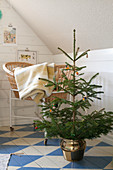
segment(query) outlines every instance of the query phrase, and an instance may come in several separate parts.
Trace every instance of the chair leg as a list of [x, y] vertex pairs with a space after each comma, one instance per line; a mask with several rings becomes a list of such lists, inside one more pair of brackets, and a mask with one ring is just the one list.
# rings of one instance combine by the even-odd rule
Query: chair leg
[[44, 130], [44, 137], [45, 137], [44, 141], [44, 145], [47, 145], [48, 138], [47, 137], [47, 132], [45, 128]]
[[10, 88], [10, 100], [9, 98], [10, 102], [10, 131], [14, 131], [14, 128], [12, 126], [12, 103], [11, 99], [12, 97], [11, 92], [12, 92]]
[[35, 128], [35, 123], [33, 123], [33, 127], [34, 131], [36, 131]]
[[14, 128], [12, 127], [10, 127], [10, 131], [14, 131]]
[[44, 145], [48, 145], [47, 144], [48, 139], [46, 137], [44, 140]]

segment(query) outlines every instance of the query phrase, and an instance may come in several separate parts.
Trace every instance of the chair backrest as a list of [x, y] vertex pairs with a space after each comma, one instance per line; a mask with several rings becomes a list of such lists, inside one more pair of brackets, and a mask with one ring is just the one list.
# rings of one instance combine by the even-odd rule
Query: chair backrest
[[[33, 64], [21, 62], [8, 62], [7, 64], [6, 62], [3, 66], [3, 68], [6, 73], [12, 89], [17, 89], [17, 86], [15, 81], [14, 72], [14, 68], [19, 67], [23, 67], [21, 68], [27, 67], [33, 65]], [[57, 83], [60, 79], [60, 81], [63, 81], [62, 74], [62, 69], [66, 68], [65, 67], [65, 65], [55, 65], [56, 79]], [[70, 70], [66, 70], [66, 74], [68, 78], [69, 80], [71, 75], [71, 74]], [[14, 90], [15, 96], [15, 97], [19, 98], [19, 95], [17, 91], [15, 92]], [[58, 90], [57, 88], [56, 90]]]

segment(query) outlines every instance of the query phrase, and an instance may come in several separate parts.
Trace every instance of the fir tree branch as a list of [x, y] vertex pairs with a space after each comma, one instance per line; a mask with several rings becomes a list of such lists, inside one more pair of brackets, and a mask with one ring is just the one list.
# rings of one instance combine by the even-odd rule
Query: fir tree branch
[[89, 49], [84, 52], [79, 56], [74, 60], [76, 61], [82, 57], [87, 54], [88, 50], [89, 51], [91, 50]]
[[[50, 84], [44, 86], [47, 86], [45, 87], [52, 86], [56, 86], [65, 92], [71, 95], [73, 95], [73, 94], [64, 88], [58, 85], [58, 83], [55, 83], [51, 81], [44, 78], [40, 78], [38, 79], [46, 81], [52, 84], [48, 85]], [[58, 89], [58, 91], [59, 91], [59, 90]]]
[[99, 75], [99, 73], [97, 73], [93, 76], [92, 76], [88, 83], [89, 85], [91, 83], [94, 78], [96, 78], [97, 75]]
[[55, 121], [54, 116], [53, 118], [51, 114], [50, 116], [51, 120], [54, 122], [59, 130], [60, 135], [64, 134], [63, 133], [60, 127], [59, 128], [59, 124]]
[[74, 35], [73, 38], [74, 36], [73, 41], [73, 57], [75, 61], [76, 57], [75, 46], [76, 45], [75, 32], [75, 28], [73, 31]]
[[73, 61], [73, 60], [65, 51], [58, 47], [58, 49], [64, 53], [67, 57]]
[[95, 88], [102, 88], [102, 86], [100, 85], [91, 84], [90, 87], [94, 89]]
[[[85, 116], [84, 115], [84, 119], [86, 116], [87, 119], [87, 123], [89, 120], [89, 123], [91, 119], [95, 120], [94, 117], [96, 115], [91, 116], [89, 115]], [[95, 110], [95, 111], [93, 111], [91, 115], [95, 113], [96, 112], [96, 113], [100, 113], [104, 111], [106, 109], [104, 108], [98, 111]], [[85, 133], [84, 132], [83, 130], [83, 133], [80, 133], [81, 134], [77, 137], [80, 138], [80, 136], [83, 136], [81, 135]], [[88, 129], [85, 130], [87, 132]], [[89, 118], [87, 117], [89, 116]], [[101, 116], [102, 116], [102, 115], [101, 114]]]
[[73, 66], [67, 62], [65, 62], [65, 64], [72, 68]]
[[80, 48], [78, 47], [76, 52], [76, 56], [77, 56]]
[[81, 66], [83, 67], [76, 67], [76, 70], [79, 71], [83, 69], [84, 68], [86, 68], [86, 66]]

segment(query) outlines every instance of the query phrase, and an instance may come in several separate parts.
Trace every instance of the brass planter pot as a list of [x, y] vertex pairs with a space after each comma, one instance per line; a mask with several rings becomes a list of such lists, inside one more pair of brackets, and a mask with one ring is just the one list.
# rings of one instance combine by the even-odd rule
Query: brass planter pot
[[60, 144], [61, 146], [61, 147], [63, 154], [64, 158], [68, 161], [79, 161], [79, 160], [83, 159], [85, 148], [86, 150], [86, 141], [82, 140], [81, 141], [77, 140], [62, 139]]

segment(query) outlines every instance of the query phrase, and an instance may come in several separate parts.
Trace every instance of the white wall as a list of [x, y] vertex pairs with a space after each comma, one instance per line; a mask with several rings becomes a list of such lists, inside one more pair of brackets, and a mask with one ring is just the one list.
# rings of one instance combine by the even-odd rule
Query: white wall
[[59, 50], [58, 52], [57, 48], [59, 46], [67, 50], [69, 54], [70, 53], [72, 48], [71, 49], [72, 39], [72, 30], [76, 28], [77, 42], [78, 46], [80, 46], [80, 50], [83, 51], [88, 48], [92, 49], [90, 50], [99, 49], [112, 48], [113, 44], [113, 36], [112, 38], [113, 32], [113, 0], [6, 0], [10, 2], [19, 14], [23, 17], [36, 33], [38, 35], [48, 44], [50, 49], [52, 50], [54, 54], [59, 54]]
[[[91, 51], [90, 50], [89, 55], [87, 59], [85, 56], [78, 61], [77, 65], [80, 66], [86, 66], [88, 67], [81, 71], [84, 71], [85, 73], [85, 75], [84, 75], [86, 78], [87, 79], [93, 75], [94, 74], [98, 72], [99, 72], [99, 76], [94, 80], [94, 83], [103, 85], [102, 86], [102, 89], [104, 92], [105, 93], [100, 95], [100, 96], [102, 100], [95, 100], [93, 104], [92, 102], [92, 107], [89, 111], [97, 109], [106, 108], [107, 111], [113, 111], [113, 48], [110, 49], [98, 50]], [[68, 58], [67, 60], [67, 57], [63, 55], [55, 55], [54, 58], [54, 62], [55, 60], [56, 64], [63, 64], [66, 62], [64, 61], [70, 62]], [[103, 139], [104, 141], [112, 144], [113, 140], [113, 135], [111, 134], [106, 135], [108, 136], [103, 136]], [[71, 54], [70, 54], [71, 56], [73, 55]]]
[[[99, 76], [95, 79], [94, 83], [100, 84], [102, 85], [102, 89], [104, 92], [105, 93], [100, 96], [102, 96], [102, 100], [98, 102], [95, 101], [95, 105], [98, 105], [98, 107], [104, 107], [108, 110], [112, 110], [113, 112], [112, 98], [113, 100], [113, 89], [112, 91], [113, 83], [113, 49], [106, 49], [102, 50], [94, 50], [89, 52], [88, 58], [85, 57], [85, 56], [78, 61], [77, 64], [79, 66], [86, 66], [86, 68], [81, 72], [85, 72], [85, 75], [83, 75], [87, 78], [91, 77], [92, 75], [98, 72], [99, 72]], [[65, 62], [70, 62], [70, 60], [63, 54], [59, 54], [61, 55], [54, 55], [54, 62], [57, 64], [65, 64]], [[68, 54], [71, 56], [72, 56], [72, 54]]]
[[[37, 36], [32, 30], [22, 19], [7, 3], [5, 0], [1, 0], [0, 3], [0, 10], [2, 11], [3, 15], [2, 19], [0, 21], [0, 126], [5, 125], [9, 125], [9, 92], [10, 86], [5, 73], [2, 68], [2, 65], [7, 62], [14, 61], [14, 62], [17, 61], [17, 51], [20, 50], [25, 50], [27, 47], [30, 51], [31, 50], [37, 51], [37, 63], [40, 63], [46, 61], [50, 62], [53, 60], [52, 55], [52, 53], [48, 48]], [[9, 23], [12, 23], [12, 25], [17, 27], [17, 46], [4, 46], [2, 42], [2, 38], [3, 28], [4, 26], [8, 26]], [[31, 108], [18, 110], [16, 113], [19, 115], [30, 115], [28, 116], [34, 115], [34, 106]], [[28, 106], [32, 104], [34, 105], [34, 103], [32, 102], [26, 102], [20, 101], [22, 102], [17, 102], [12, 104], [17, 106], [19, 105], [23, 106], [27, 105]], [[28, 119], [19, 119], [15, 122], [18, 123], [28, 123], [33, 121], [29, 119]]]

